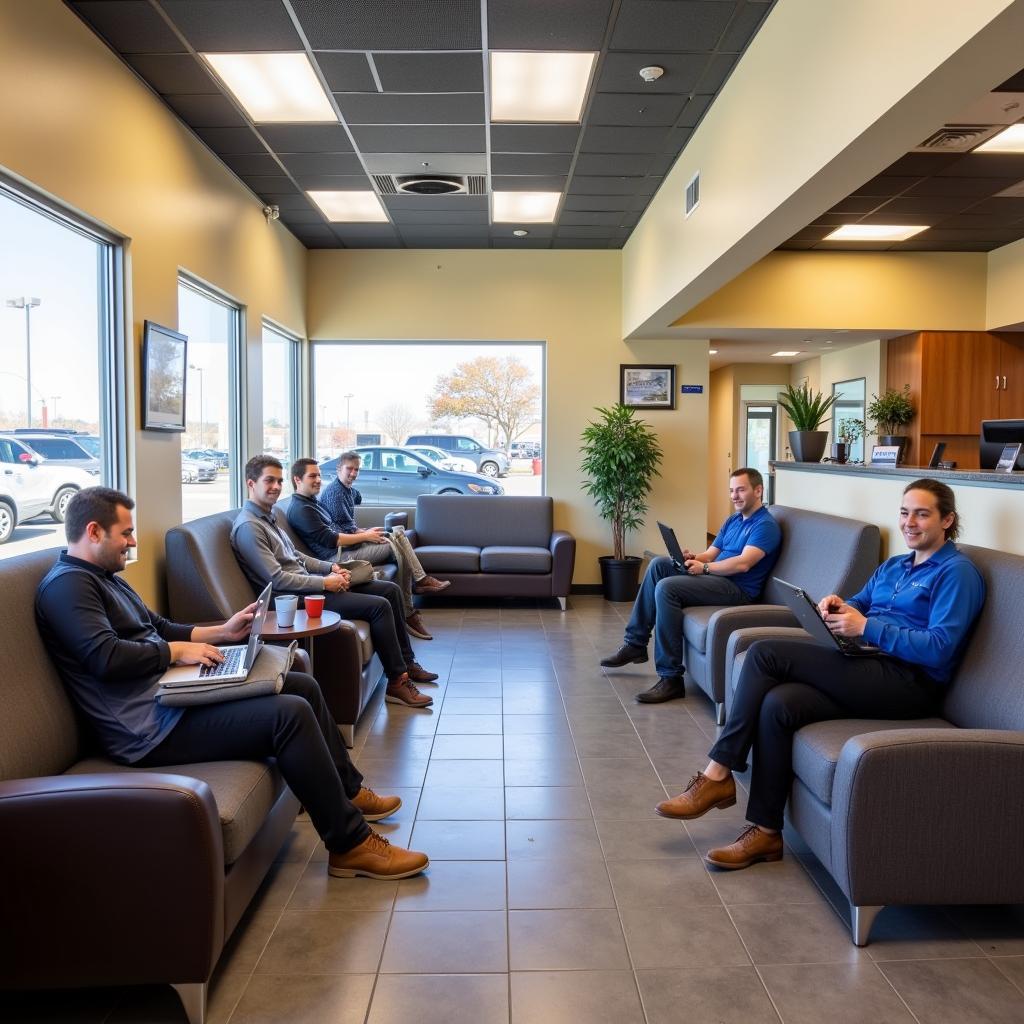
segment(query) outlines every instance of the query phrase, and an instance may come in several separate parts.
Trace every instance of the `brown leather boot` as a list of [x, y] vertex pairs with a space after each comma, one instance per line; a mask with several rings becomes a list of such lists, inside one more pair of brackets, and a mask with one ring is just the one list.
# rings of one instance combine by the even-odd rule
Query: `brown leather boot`
[[434, 639], [429, 633], [422, 619], [421, 613], [415, 611], [406, 617], [405, 621], [407, 630], [409, 634], [419, 639], [428, 640]]
[[418, 662], [412, 662], [408, 667], [408, 675], [411, 680], [416, 683], [431, 683], [438, 680], [439, 675], [425, 670]]
[[766, 832], [757, 825], [751, 825], [743, 831], [734, 843], [728, 846], [709, 850], [704, 859], [709, 865], [730, 870], [744, 869], [759, 861], [775, 862], [783, 857], [783, 843], [781, 833]]
[[429, 707], [433, 702], [433, 698], [422, 694], [410, 680], [408, 673], [403, 673], [400, 677], [388, 683], [384, 700], [389, 703], [397, 703], [416, 708], [422, 708]]
[[380, 796], [367, 787], [363, 787], [351, 802], [363, 816], [365, 820], [371, 822], [381, 820], [398, 811], [402, 805], [402, 799], [397, 796]]
[[699, 818], [712, 808], [724, 809], [736, 804], [736, 791], [734, 777], [730, 774], [726, 780], [719, 782], [710, 779], [699, 771], [690, 781], [685, 791], [675, 797], [657, 804], [656, 810], [659, 815], [669, 818], [687, 820]]
[[360, 876], [383, 880], [408, 878], [420, 873], [428, 866], [429, 860], [425, 854], [391, 845], [388, 840], [371, 830], [369, 837], [363, 842], [349, 851], [329, 854], [328, 873], [335, 877], [353, 877]]
[[452, 582], [440, 580], [428, 575], [415, 582], [412, 589], [415, 595], [437, 593], [449, 588]]

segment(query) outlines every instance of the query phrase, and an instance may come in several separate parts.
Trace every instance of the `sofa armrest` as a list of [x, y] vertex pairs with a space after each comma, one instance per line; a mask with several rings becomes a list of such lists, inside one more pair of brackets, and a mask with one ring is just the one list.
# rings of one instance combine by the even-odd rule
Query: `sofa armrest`
[[725, 685], [726, 703], [735, 687], [736, 679], [737, 658], [744, 653], [756, 642], [762, 640], [797, 640], [814, 644], [814, 640], [803, 628], [774, 626], [775, 627], [753, 627], [737, 630], [730, 634], [726, 649], [725, 661], [726, 667]]
[[713, 613], [709, 619], [705, 645], [708, 691], [715, 703], [722, 703], [725, 699], [727, 671], [727, 647], [730, 636], [735, 630], [770, 626], [794, 627], [798, 621], [786, 606], [752, 604], [723, 608]]
[[574, 569], [576, 546], [575, 536], [566, 531], [556, 530], [552, 532], [549, 547], [552, 554], [552, 597], [568, 597], [571, 588]]
[[419, 543], [418, 535], [415, 529], [406, 529], [405, 534], [410, 543], [413, 548], [417, 547]]
[[347, 725], [356, 723], [361, 710], [362, 684], [361, 676], [363, 667], [362, 642], [356, 627], [350, 620], [341, 619], [339, 629], [314, 638], [314, 661], [316, 678], [332, 716], [337, 723]]
[[11, 987], [207, 981], [224, 943], [224, 862], [221, 824], [212, 792], [206, 783], [184, 776], [152, 772], [52, 776], [0, 782], [0, 834], [17, 839], [0, 843], [0, 902], [5, 907], [0, 960], [0, 984]]
[[1024, 731], [949, 729], [909, 729], [865, 733], [847, 740], [840, 754], [833, 786], [831, 835], [833, 875], [855, 905], [1024, 902], [1024, 875], [1020, 870], [1020, 851], [1024, 846], [1024, 809], [1017, 796], [1024, 784]]

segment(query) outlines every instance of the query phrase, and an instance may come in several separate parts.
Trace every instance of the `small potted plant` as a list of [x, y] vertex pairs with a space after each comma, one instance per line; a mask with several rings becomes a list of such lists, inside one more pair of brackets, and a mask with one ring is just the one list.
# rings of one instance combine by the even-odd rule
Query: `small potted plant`
[[599, 515], [611, 523], [613, 554], [599, 557], [604, 597], [612, 601], [634, 601], [637, 592], [641, 557], [625, 555], [625, 535], [641, 527], [648, 509], [647, 500], [663, 454], [654, 431], [644, 422], [635, 418], [635, 410], [619, 403], [610, 408], [597, 408], [600, 418], [586, 427], [582, 434], [581, 468], [587, 479], [584, 490], [595, 499]]
[[879, 445], [899, 446], [900, 450], [898, 461], [903, 463], [909, 442], [909, 437], [901, 433], [901, 429], [911, 422], [915, 415], [915, 410], [910, 398], [910, 385], [906, 384], [902, 390], [886, 389], [882, 395], [873, 395], [872, 400], [867, 407], [867, 415], [874, 423], [873, 432], [877, 434]]
[[845, 464], [849, 459], [853, 444], [864, 435], [865, 425], [863, 421], [855, 418], [849, 418], [838, 421], [836, 431], [837, 439], [832, 445], [831, 458], [834, 463]]
[[795, 460], [803, 462], [819, 462], [824, 453], [828, 438], [828, 431], [818, 429], [839, 397], [835, 395], [826, 397], [820, 392], [814, 392], [804, 383], [798, 389], [789, 384], [784, 392], [780, 393], [778, 401], [793, 423], [794, 429], [789, 432], [790, 445]]

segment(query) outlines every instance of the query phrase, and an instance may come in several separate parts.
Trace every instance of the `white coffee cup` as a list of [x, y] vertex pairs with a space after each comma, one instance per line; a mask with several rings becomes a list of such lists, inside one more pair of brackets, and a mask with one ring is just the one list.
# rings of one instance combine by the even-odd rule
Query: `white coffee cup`
[[278, 626], [288, 628], [292, 627], [294, 623], [298, 600], [297, 596], [291, 595], [281, 595], [274, 598], [274, 606]]

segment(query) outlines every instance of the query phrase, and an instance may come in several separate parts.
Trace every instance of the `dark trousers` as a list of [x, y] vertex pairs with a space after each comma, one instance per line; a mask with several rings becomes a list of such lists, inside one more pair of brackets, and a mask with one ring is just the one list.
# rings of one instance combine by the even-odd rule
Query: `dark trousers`
[[940, 689], [922, 670], [888, 657], [851, 658], [813, 642], [762, 640], [751, 646], [745, 659], [723, 731], [709, 753], [711, 759], [736, 771], [745, 770], [747, 757], [753, 745], [753, 762], [747, 816], [748, 821], [772, 829], [782, 829], [784, 810], [792, 778], [792, 746], [794, 733], [804, 725], [823, 720], [857, 718], [876, 719], [914, 719], [934, 714]]
[[188, 708], [168, 736], [135, 765], [150, 767], [206, 761], [276, 759], [283, 778], [310, 815], [313, 824], [329, 851], [342, 854], [365, 840], [371, 831], [351, 801], [362, 787], [362, 777], [350, 759], [314, 677], [293, 671], [286, 676], [282, 694]]
[[325, 593], [325, 607], [336, 612], [346, 619], [361, 619], [369, 623], [373, 646], [380, 659], [389, 682], [400, 677], [415, 660], [405, 624], [401, 590], [395, 583], [388, 581], [373, 581], [347, 592]]

